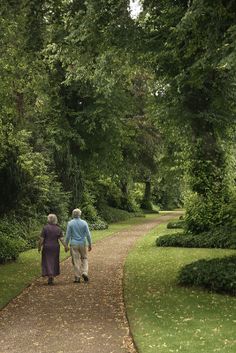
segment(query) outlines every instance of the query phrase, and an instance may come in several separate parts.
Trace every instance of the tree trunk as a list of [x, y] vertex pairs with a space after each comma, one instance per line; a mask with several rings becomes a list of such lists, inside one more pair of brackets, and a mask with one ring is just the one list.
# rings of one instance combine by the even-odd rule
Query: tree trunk
[[142, 202], [141, 207], [146, 210], [152, 210], [152, 206], [151, 197], [152, 196], [151, 191], [151, 179], [152, 178], [148, 177], [145, 182], [145, 189], [144, 196]]
[[189, 175], [190, 187], [193, 192], [191, 198], [187, 203], [186, 221], [187, 225], [187, 229], [194, 233], [197, 233], [207, 231], [222, 222], [222, 211], [228, 199], [228, 184], [226, 178], [227, 172], [226, 161], [226, 157], [219, 138], [217, 136], [212, 125], [209, 122], [199, 121], [193, 121], [192, 127], [193, 135], [193, 146], [190, 153]]

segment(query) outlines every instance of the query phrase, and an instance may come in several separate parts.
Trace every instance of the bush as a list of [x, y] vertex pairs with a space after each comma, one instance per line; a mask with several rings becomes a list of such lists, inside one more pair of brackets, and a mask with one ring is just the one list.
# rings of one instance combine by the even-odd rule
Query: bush
[[102, 209], [100, 211], [100, 216], [108, 223], [113, 223], [126, 220], [134, 216], [133, 215], [133, 214], [123, 210], [104, 205]]
[[0, 234], [0, 262], [1, 264], [5, 263], [9, 261], [16, 260], [18, 257], [20, 252], [22, 252], [27, 246], [27, 244], [23, 239], [19, 238], [14, 239], [10, 237]]
[[217, 227], [226, 225], [224, 218], [225, 217], [224, 213], [227, 212], [226, 209], [225, 196], [220, 193], [219, 194], [209, 191], [206, 197], [200, 194], [194, 193], [187, 195], [185, 201], [186, 213], [185, 218], [186, 226], [186, 230], [192, 233], [197, 234], [204, 232], [207, 232], [217, 226]]
[[229, 227], [236, 227], [236, 193], [233, 189], [228, 204], [224, 205], [224, 208], [222, 214], [222, 220], [223, 224], [228, 226]]
[[27, 244], [28, 244], [28, 248], [36, 248], [37, 246], [37, 245], [41, 231], [43, 227], [43, 224], [38, 230], [34, 230], [30, 231], [26, 238]]
[[167, 226], [168, 229], [173, 229], [184, 228], [185, 222], [182, 220], [178, 220], [180, 221], [173, 221], [168, 223]]
[[141, 204], [141, 208], [147, 211], [152, 211], [153, 209], [153, 205], [151, 201], [149, 200], [143, 200]]
[[157, 238], [156, 243], [157, 246], [174, 247], [200, 248], [227, 248], [236, 249], [236, 228], [232, 229], [228, 229], [225, 227], [221, 227], [213, 230], [195, 235], [190, 233], [178, 233], [165, 235]]
[[17, 259], [20, 252], [36, 247], [42, 225], [40, 221], [36, 215], [34, 219], [29, 219], [28, 222], [24, 221], [20, 221], [12, 215], [11, 216], [2, 218], [0, 221], [0, 263], [5, 263], [5, 262]]
[[101, 220], [99, 220], [93, 223], [89, 223], [89, 229], [92, 230], [103, 230], [108, 228], [108, 224], [105, 222]]
[[231, 256], [229, 257], [212, 259], [210, 260], [200, 260], [192, 263], [182, 268], [179, 274], [178, 279], [178, 284], [183, 285], [198, 286], [209, 289], [216, 292], [222, 293], [226, 293], [236, 295], [236, 256]]

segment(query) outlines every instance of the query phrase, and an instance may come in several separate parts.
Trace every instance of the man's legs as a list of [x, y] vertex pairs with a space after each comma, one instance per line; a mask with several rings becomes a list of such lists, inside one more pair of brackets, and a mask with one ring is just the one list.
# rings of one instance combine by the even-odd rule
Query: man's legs
[[71, 254], [72, 258], [72, 261], [74, 269], [75, 278], [75, 282], [79, 282], [80, 278], [80, 255], [79, 246], [71, 246], [70, 249]]
[[87, 246], [81, 245], [80, 244], [79, 249], [81, 260], [81, 270], [83, 279], [87, 282], [88, 280], [88, 265]]

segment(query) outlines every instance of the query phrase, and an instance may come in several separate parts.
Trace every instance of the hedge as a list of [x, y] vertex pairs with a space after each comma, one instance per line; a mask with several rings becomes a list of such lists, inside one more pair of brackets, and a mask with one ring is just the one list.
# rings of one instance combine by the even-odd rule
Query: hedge
[[236, 249], [236, 228], [230, 230], [226, 228], [222, 227], [208, 232], [197, 234], [186, 233], [182, 233], [168, 234], [157, 238], [156, 243], [157, 246], [168, 247], [177, 247], [200, 248], [225, 248]]
[[1, 264], [5, 263], [9, 261], [16, 260], [18, 257], [20, 252], [26, 249], [27, 245], [26, 241], [21, 238], [18, 238], [14, 239], [8, 236], [4, 236], [0, 233], [0, 262]]
[[140, 212], [129, 212], [124, 210], [118, 209], [108, 206], [103, 205], [105, 206], [100, 210], [100, 217], [105, 220], [108, 224], [110, 223], [114, 223], [127, 220], [133, 217], [142, 217], [146, 216], [142, 213]]
[[180, 221], [172, 221], [167, 224], [167, 228], [170, 229], [178, 229], [178, 228], [182, 229], [184, 228], [185, 222], [182, 220], [178, 220]]
[[226, 293], [232, 295], [236, 295], [236, 255], [223, 258], [217, 258], [209, 260], [199, 260], [183, 267], [180, 272], [178, 278], [178, 283], [181, 285], [193, 286], [197, 286], [205, 288], [215, 292], [222, 293]]

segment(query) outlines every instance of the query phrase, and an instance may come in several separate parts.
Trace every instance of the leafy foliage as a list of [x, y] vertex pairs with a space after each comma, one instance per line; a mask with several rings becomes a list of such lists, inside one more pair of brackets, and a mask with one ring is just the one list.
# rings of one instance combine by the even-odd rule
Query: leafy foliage
[[9, 261], [16, 260], [21, 252], [27, 248], [27, 244], [22, 238], [18, 238], [14, 239], [14, 238], [7, 236], [3, 236], [1, 232], [0, 235], [0, 265]]
[[185, 224], [185, 221], [181, 220], [177, 221], [172, 221], [167, 224], [167, 229], [173, 229], [184, 228]]
[[153, 83], [153, 90], [156, 101], [156, 114], [164, 126], [168, 127], [167, 120], [184, 132], [188, 143], [185, 155], [187, 176], [187, 182], [198, 203], [188, 201], [186, 223], [189, 231], [197, 232], [210, 230], [212, 225], [221, 221], [222, 209], [227, 205], [231, 187], [228, 175], [228, 153], [230, 146], [230, 135], [235, 123], [235, 67], [231, 60], [235, 53], [235, 44], [233, 45], [232, 39], [235, 35], [233, 18], [236, 10], [234, 3], [219, 1], [212, 3], [204, 1], [161, 1], [156, 4], [147, 0], [144, 3], [144, 10], [140, 17], [140, 23], [145, 34], [146, 48], [149, 52], [148, 60], [155, 73], [155, 79]]
[[181, 269], [178, 277], [178, 281], [180, 285], [197, 286], [205, 288], [215, 292], [231, 294], [232, 295], [236, 295], [236, 256], [231, 256], [229, 257], [212, 259], [210, 260], [201, 260], [197, 261], [185, 266]]
[[[1, 48], [0, 63], [1, 82], [0, 87], [0, 185], [2, 192], [0, 203], [0, 217], [9, 217], [13, 214], [28, 224], [35, 218], [41, 219], [49, 212], [55, 212], [63, 224], [74, 207], [81, 207], [85, 218], [92, 224], [103, 227], [103, 207], [104, 219], [118, 219], [112, 210], [106, 212], [106, 206], [129, 212], [139, 212], [140, 206], [151, 211], [157, 204], [160, 208], [171, 209], [183, 205], [183, 196], [189, 188], [192, 194], [185, 199], [187, 208], [186, 229], [193, 233], [205, 232], [217, 225], [228, 225], [233, 213], [228, 211], [231, 193], [234, 187], [233, 175], [235, 171], [230, 155], [231, 143], [234, 139], [235, 93], [235, 7], [232, 2], [217, 1], [214, 5], [204, 1], [160, 1], [156, 4], [148, 0], [143, 1], [143, 11], [135, 21], [130, 17], [127, 0], [95, 1], [33, 0], [7, 1], [3, 0], [1, 8], [0, 30], [2, 34], [0, 41]], [[145, 185], [140, 196], [137, 192], [137, 184]]]
[[101, 216], [105, 221], [109, 223], [113, 223], [130, 219], [132, 217], [136, 214], [135, 213], [131, 213], [120, 209], [114, 208], [104, 205], [100, 212], [101, 212]]
[[156, 246], [172, 247], [176, 247], [199, 248], [225, 248], [236, 249], [236, 228], [219, 227], [214, 229], [210, 230], [212, 231], [196, 234], [188, 233], [184, 233], [168, 234], [163, 236], [156, 239]]

